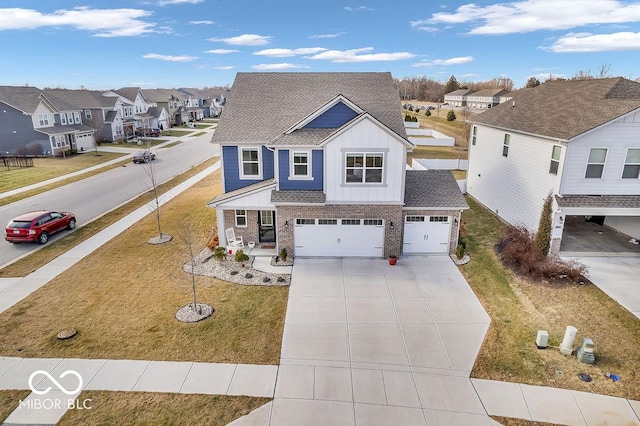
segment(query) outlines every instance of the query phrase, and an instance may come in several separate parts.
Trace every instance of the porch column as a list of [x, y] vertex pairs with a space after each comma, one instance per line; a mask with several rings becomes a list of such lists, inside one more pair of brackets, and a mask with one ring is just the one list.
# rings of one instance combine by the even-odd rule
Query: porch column
[[224, 215], [224, 210], [220, 209], [216, 209], [217, 226], [219, 242], [219, 246], [226, 247], [227, 243], [225, 230]]

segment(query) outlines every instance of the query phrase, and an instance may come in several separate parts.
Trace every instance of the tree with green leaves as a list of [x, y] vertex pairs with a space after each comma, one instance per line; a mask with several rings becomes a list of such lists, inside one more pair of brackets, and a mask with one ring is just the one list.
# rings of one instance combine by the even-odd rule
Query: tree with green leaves
[[542, 211], [537, 231], [534, 238], [534, 246], [539, 252], [545, 256], [549, 254], [552, 226], [552, 208], [553, 196], [551, 191], [544, 200]]
[[444, 93], [447, 94], [454, 91], [459, 89], [460, 87], [461, 86], [453, 74], [449, 79], [445, 86]]
[[541, 84], [539, 80], [535, 77], [530, 77], [527, 82], [525, 87], [527, 88], [531, 88], [539, 86]]

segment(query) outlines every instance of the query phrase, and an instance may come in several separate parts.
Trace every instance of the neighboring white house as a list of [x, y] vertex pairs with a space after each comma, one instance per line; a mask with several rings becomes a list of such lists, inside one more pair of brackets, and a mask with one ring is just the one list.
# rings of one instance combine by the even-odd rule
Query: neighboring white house
[[467, 96], [467, 105], [472, 108], [484, 109], [487, 108], [492, 108], [498, 105], [508, 99], [505, 95], [509, 92], [507, 90], [500, 88], [493, 88], [491, 89], [485, 89], [472, 93]]
[[467, 188], [468, 193], [507, 222], [536, 232], [542, 208], [543, 201], [550, 192], [554, 195], [552, 252], [559, 253], [567, 219], [582, 221], [596, 217], [607, 226], [635, 238], [640, 238], [640, 83], [621, 78], [548, 82], [534, 88], [523, 89], [515, 92], [512, 101], [500, 105], [475, 117], [471, 131]]
[[468, 96], [472, 94], [475, 91], [468, 89], [459, 89], [446, 94], [445, 94], [444, 98], [444, 102], [449, 104], [453, 106], [467, 106], [467, 100]]

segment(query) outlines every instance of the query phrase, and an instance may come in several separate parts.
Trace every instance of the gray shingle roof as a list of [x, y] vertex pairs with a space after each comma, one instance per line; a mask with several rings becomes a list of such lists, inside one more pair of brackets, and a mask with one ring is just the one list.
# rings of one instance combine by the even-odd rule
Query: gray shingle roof
[[631, 208], [640, 209], [640, 195], [566, 195], [561, 197], [557, 196], [555, 197], [559, 207], [566, 208]]
[[315, 128], [311, 129], [303, 128], [304, 129], [299, 129], [289, 134], [284, 134], [278, 137], [268, 145], [290, 146], [292, 145], [297, 146], [319, 145], [320, 143], [340, 129], [325, 129]]
[[474, 93], [474, 91], [470, 89], [459, 89], [454, 91], [453, 91], [446, 94], [445, 96], [460, 96], [469, 95]]
[[406, 137], [403, 123], [399, 94], [390, 73], [281, 73], [237, 73], [225, 110], [213, 138], [212, 142], [268, 142], [279, 136], [292, 126], [302, 120], [339, 95], [344, 96], [402, 137]]
[[469, 96], [476, 97], [492, 97], [502, 95], [508, 93], [508, 91], [502, 88], [491, 88], [489, 89], [483, 89], [474, 93], [469, 95]]
[[276, 204], [324, 204], [326, 201], [326, 196], [323, 191], [295, 190], [279, 191], [273, 190], [271, 193], [271, 203]]
[[621, 78], [561, 81], [546, 82], [534, 88], [527, 88], [512, 92], [514, 102], [506, 102], [476, 116], [472, 122], [496, 127], [564, 140], [569, 140], [599, 126], [609, 122], [640, 107], [640, 83]]
[[223, 201], [228, 200], [240, 196], [262, 189], [271, 185], [275, 185], [275, 181], [272, 179], [267, 179], [260, 182], [255, 183], [226, 193], [221, 194], [217, 196], [206, 205], [210, 206], [214, 206], [219, 203]]
[[102, 108], [112, 108], [115, 106], [116, 98], [103, 96], [101, 91], [79, 90], [49, 89], [43, 91], [45, 97], [51, 101], [59, 110], [64, 111], [64, 110]]
[[31, 114], [35, 111], [40, 102], [39, 94], [43, 93], [41, 89], [35, 87], [21, 86], [18, 87], [14, 86], [0, 86], [0, 101], [20, 111]]
[[463, 195], [451, 171], [445, 170], [407, 170], [406, 174], [405, 191], [405, 208], [440, 208], [463, 209], [469, 208]]

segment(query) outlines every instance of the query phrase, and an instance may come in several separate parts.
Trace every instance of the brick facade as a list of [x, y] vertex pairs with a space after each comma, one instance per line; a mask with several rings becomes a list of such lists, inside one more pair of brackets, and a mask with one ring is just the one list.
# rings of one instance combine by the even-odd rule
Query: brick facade
[[450, 216], [451, 224], [450, 222], [451, 229], [449, 241], [449, 254], [451, 255], [455, 254], [458, 242], [458, 238], [461, 212], [458, 210], [404, 210], [403, 213], [401, 228], [404, 229], [404, 218], [407, 216]]
[[258, 230], [258, 210], [246, 210], [247, 216], [247, 227], [235, 227], [235, 210], [224, 210], [224, 219], [225, 229], [234, 228], [235, 234], [238, 237], [242, 237], [245, 244], [251, 241], [258, 243], [258, 239], [259, 235]]

